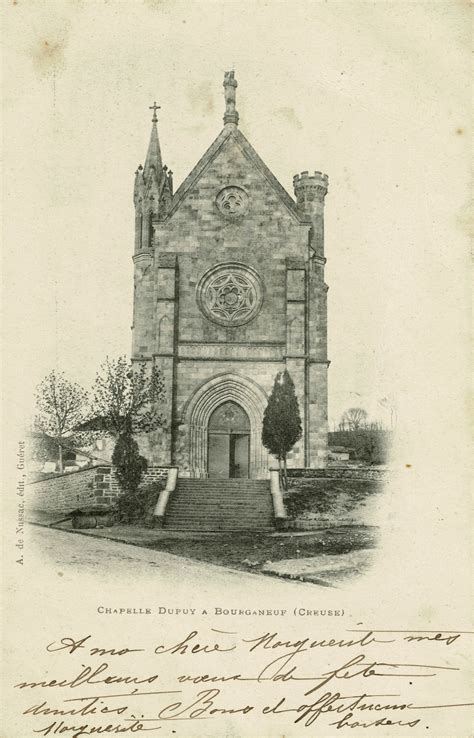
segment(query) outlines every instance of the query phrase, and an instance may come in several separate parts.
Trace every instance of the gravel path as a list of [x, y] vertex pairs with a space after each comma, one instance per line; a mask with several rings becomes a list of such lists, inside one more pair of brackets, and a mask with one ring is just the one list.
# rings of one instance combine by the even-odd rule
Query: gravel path
[[211, 595], [241, 596], [243, 589], [249, 595], [279, 594], [287, 596], [292, 588], [301, 593], [302, 589], [319, 590], [315, 585], [263, 577], [259, 575], [233, 570], [207, 563], [190, 560], [167, 553], [94, 537], [33, 525], [29, 525], [26, 557], [31, 566], [51, 567], [51, 573], [67, 580], [74, 580], [77, 574], [89, 576], [98, 587], [103, 582], [109, 584], [127, 584], [134, 588], [145, 585], [149, 586], [151, 581], [157, 587], [172, 591], [177, 597], [196, 590]]

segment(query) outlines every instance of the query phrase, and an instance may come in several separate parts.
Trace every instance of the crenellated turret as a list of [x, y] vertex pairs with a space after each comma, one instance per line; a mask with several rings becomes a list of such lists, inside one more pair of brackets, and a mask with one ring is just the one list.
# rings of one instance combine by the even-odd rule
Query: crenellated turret
[[293, 185], [297, 206], [301, 213], [308, 215], [310, 217], [312, 224], [310, 245], [315, 256], [320, 258], [324, 258], [324, 200], [328, 190], [328, 176], [316, 170], [313, 175], [309, 175], [308, 171], [305, 171], [293, 177]]
[[311, 204], [316, 200], [323, 200], [328, 190], [328, 175], [315, 170], [314, 175], [309, 175], [309, 171], [305, 171], [300, 174], [296, 174], [293, 178], [293, 185], [298, 207], [304, 212], [308, 212], [308, 207], [311, 208]]
[[167, 171], [167, 166], [163, 166], [157, 128], [158, 119], [156, 113], [159, 108], [155, 103], [149, 108], [153, 110], [152, 129], [144, 167], [140, 165], [135, 173], [134, 192], [134, 202], [136, 214], [135, 223], [135, 254], [151, 249], [153, 245], [153, 220], [163, 218], [168, 212], [173, 192], [172, 172]]
[[325, 262], [324, 247], [324, 203], [328, 188], [328, 176], [318, 171], [311, 175], [306, 171], [293, 177], [294, 190], [298, 211], [312, 222], [308, 240], [307, 305], [306, 349], [308, 360], [306, 371], [306, 392], [305, 403], [310, 419], [305, 438], [305, 447], [306, 459], [311, 459], [313, 464], [322, 465], [326, 464], [327, 444], [327, 371], [328, 367], [327, 348], [327, 286], [324, 279]]

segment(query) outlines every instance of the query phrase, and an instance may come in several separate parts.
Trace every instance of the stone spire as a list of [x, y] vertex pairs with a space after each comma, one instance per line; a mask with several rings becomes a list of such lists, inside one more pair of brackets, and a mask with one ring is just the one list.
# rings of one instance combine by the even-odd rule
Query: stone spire
[[172, 173], [167, 167], [163, 166], [157, 128], [158, 121], [156, 111], [160, 108], [155, 102], [150, 108], [153, 112], [152, 129], [144, 167], [140, 165], [135, 173], [134, 192], [134, 199], [136, 219], [135, 224], [135, 253], [152, 249], [154, 232], [153, 221], [164, 218], [168, 212], [173, 194], [173, 186]]
[[162, 162], [157, 127], [157, 117], [156, 112], [159, 107], [154, 101], [154, 104], [149, 108], [153, 110], [152, 128], [149, 145], [144, 168], [144, 175], [146, 179], [150, 173], [151, 169], [153, 166], [159, 179], [161, 177], [162, 167], [163, 167]]
[[224, 81], [223, 85], [225, 89], [225, 96], [226, 108], [223, 120], [224, 120], [224, 124], [233, 124], [238, 125], [239, 115], [235, 108], [236, 96], [236, 89], [238, 85], [237, 81], [234, 76], [234, 71], [230, 71], [225, 73]]

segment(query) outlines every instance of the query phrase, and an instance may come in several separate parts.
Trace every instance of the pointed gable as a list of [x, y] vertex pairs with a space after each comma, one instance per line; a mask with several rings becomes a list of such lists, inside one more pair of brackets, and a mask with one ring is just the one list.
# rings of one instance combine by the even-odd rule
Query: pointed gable
[[304, 220], [298, 210], [295, 202], [264, 162], [247, 139], [235, 125], [227, 124], [176, 191], [173, 197], [168, 215], [172, 216], [193, 186], [212, 164], [227, 143], [233, 142], [255, 169], [259, 172], [272, 188], [277, 196], [297, 222]]

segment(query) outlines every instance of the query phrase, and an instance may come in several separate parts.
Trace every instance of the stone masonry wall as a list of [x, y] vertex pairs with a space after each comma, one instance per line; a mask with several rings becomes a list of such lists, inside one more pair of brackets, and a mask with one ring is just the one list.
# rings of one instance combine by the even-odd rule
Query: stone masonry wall
[[[166, 396], [161, 412], [166, 420], [166, 428], [139, 439], [141, 452], [155, 464], [178, 464], [182, 470], [189, 469], [189, 432], [181, 412], [201, 383], [216, 375], [233, 372], [255, 382], [269, 396], [276, 373], [287, 367], [293, 378], [300, 407], [304, 436], [288, 457], [289, 466], [324, 466], [327, 453], [326, 293], [321, 243], [318, 265], [313, 266], [307, 287], [305, 281], [308, 267], [308, 241], [310, 226], [322, 233], [322, 213], [312, 221], [298, 214], [272, 185], [262, 171], [256, 157], [232, 134], [225, 139], [168, 217], [154, 220], [153, 248], [135, 256], [135, 287], [133, 355], [135, 359], [147, 359], [161, 368], [165, 378]], [[227, 263], [241, 263], [258, 274], [263, 290], [263, 303], [258, 314], [245, 324], [229, 327], [209, 319], [198, 305], [197, 293], [202, 278], [212, 267]], [[216, 199], [222, 189], [231, 186], [241, 188], [249, 198], [245, 215], [236, 219], [226, 218], [216, 205]], [[313, 363], [307, 372], [308, 348]]]
[[[27, 507], [32, 510], [62, 514], [66, 514], [77, 508], [94, 505], [112, 505], [120, 493], [118, 482], [111, 466], [101, 466], [60, 475], [31, 483], [27, 485]], [[143, 479], [142, 486], [168, 477], [168, 468], [164, 467], [149, 467]]]
[[382, 481], [388, 478], [389, 474], [385, 469], [380, 469], [369, 467], [352, 468], [336, 467], [327, 467], [323, 469], [293, 468], [288, 470], [288, 475], [292, 480], [317, 478], [318, 479], [345, 479]]
[[[179, 252], [179, 341], [266, 342], [270, 336], [273, 341], [286, 342], [285, 258], [289, 256], [304, 257], [307, 241], [308, 226], [300, 223], [290, 214], [268, 182], [247, 158], [233, 140], [229, 139], [207, 169], [190, 190], [176, 212], [164, 223], [157, 223], [155, 227], [155, 246], [157, 253]], [[201, 276], [217, 263], [238, 261], [256, 269], [264, 283], [265, 297], [260, 314], [248, 324], [230, 329], [211, 323], [196, 307], [196, 287]], [[248, 211], [241, 220], [230, 222], [225, 220], [216, 208], [215, 199], [220, 189], [229, 184], [237, 185], [245, 189], [249, 196]]]

